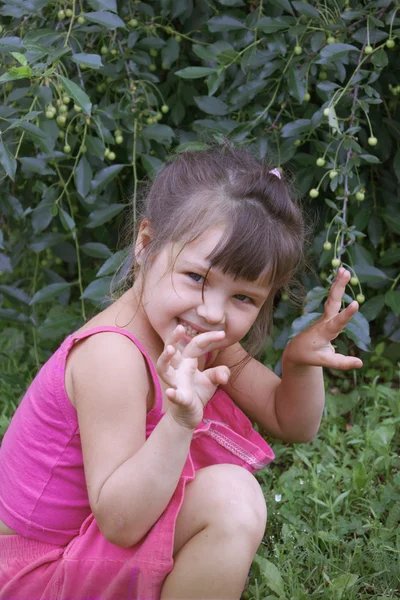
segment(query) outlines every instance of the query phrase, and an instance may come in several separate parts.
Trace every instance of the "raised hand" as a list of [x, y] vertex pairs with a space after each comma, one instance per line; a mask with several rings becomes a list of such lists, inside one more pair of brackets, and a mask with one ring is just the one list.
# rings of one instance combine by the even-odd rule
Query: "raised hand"
[[292, 339], [285, 350], [285, 359], [297, 364], [326, 367], [343, 370], [362, 367], [363, 363], [359, 358], [337, 354], [331, 343], [340, 333], [352, 317], [358, 311], [359, 305], [355, 300], [340, 312], [343, 294], [352, 274], [341, 266], [332, 285], [326, 302], [324, 306], [324, 312], [321, 318]]
[[165, 344], [164, 350], [157, 363], [157, 371], [160, 376], [170, 387], [166, 390], [166, 394], [171, 404], [169, 409], [174, 419], [181, 425], [192, 430], [202, 421], [204, 407], [213, 395], [218, 385], [225, 385], [229, 380], [230, 372], [227, 366], [220, 366], [202, 371], [198, 367], [199, 358], [219, 346], [225, 335], [223, 331], [215, 331], [198, 334], [188, 343], [182, 351], [177, 349], [185, 334], [184, 326], [178, 325]]

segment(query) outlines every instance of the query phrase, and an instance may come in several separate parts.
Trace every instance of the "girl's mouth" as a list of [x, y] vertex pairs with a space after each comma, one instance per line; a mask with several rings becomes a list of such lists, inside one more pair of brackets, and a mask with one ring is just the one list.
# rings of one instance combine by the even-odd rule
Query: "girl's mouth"
[[178, 319], [179, 323], [179, 324], [183, 326], [187, 335], [191, 337], [191, 338], [194, 337], [200, 333], [200, 332], [196, 330], [191, 327], [186, 323], [180, 319]]

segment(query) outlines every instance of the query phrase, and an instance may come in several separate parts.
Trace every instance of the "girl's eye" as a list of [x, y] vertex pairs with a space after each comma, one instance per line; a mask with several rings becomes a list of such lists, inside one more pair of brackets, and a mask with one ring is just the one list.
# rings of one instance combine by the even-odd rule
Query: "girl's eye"
[[237, 294], [235, 297], [242, 302], [252, 302], [251, 298], [248, 297], [248, 296], [241, 294]]
[[189, 271], [188, 275], [190, 278], [197, 282], [200, 282], [203, 278], [204, 280], [203, 276], [200, 275], [196, 273], [190, 272]]

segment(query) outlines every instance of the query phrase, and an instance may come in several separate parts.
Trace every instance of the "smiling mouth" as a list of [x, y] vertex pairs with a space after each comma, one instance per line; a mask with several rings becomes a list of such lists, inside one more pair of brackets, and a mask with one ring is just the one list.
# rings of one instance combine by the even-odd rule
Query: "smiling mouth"
[[199, 331], [194, 329], [185, 322], [180, 319], [178, 319], [180, 325], [181, 325], [184, 327], [185, 331], [190, 337], [194, 337], [200, 333]]

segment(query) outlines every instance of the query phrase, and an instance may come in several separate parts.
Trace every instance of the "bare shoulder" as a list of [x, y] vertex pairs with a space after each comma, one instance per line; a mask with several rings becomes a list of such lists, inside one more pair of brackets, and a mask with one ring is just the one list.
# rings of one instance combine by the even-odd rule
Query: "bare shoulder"
[[148, 372], [145, 359], [135, 344], [127, 337], [117, 333], [104, 331], [77, 341], [71, 349], [67, 357], [65, 381], [68, 396], [73, 406], [77, 409], [78, 388], [82, 389], [89, 385], [91, 374], [95, 376], [97, 380], [107, 378], [109, 383], [117, 379], [117, 383], [130, 385], [134, 382], [138, 389], [150, 391]]

